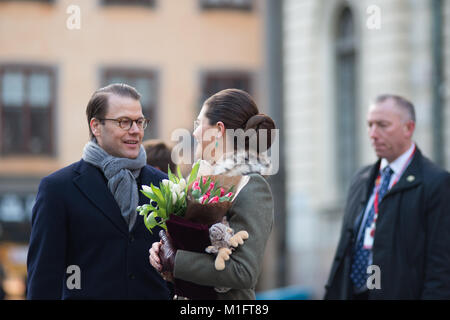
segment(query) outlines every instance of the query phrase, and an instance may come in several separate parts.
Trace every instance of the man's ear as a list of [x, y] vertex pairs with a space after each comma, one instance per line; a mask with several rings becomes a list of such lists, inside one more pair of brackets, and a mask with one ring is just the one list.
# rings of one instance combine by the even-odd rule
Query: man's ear
[[94, 118], [93, 117], [90, 121], [90, 127], [93, 134], [96, 138], [99, 134], [100, 128], [100, 121], [98, 119]]
[[407, 135], [410, 137], [412, 137], [415, 129], [415, 122], [411, 120], [409, 120], [405, 125]]

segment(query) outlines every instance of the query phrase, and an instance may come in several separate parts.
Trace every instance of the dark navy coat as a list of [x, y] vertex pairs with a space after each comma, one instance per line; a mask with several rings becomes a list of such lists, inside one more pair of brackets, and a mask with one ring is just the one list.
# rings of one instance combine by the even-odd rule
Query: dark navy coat
[[[373, 265], [379, 266], [381, 288], [369, 290], [369, 299], [450, 299], [450, 174], [437, 166], [421, 154], [417, 148], [412, 161], [396, 185], [389, 190], [380, 202], [373, 247]], [[341, 236], [326, 287], [325, 299], [352, 299], [352, 287], [350, 276], [353, 249], [361, 221], [361, 215], [368, 202], [380, 164], [380, 159], [376, 164], [362, 169], [353, 179], [348, 196]]]
[[[170, 291], [167, 284], [149, 263], [149, 249], [154, 241], [159, 241], [158, 230], [153, 231], [153, 236], [145, 227], [142, 216], [138, 216], [132, 230], [128, 232], [128, 226], [121, 214], [119, 207], [107, 186], [107, 181], [100, 169], [82, 160], [45, 177], [41, 182], [32, 215], [32, 226], [27, 263], [28, 272], [27, 299], [170, 299]], [[142, 185], [159, 185], [159, 181], [167, 177], [164, 173], [149, 166], [144, 166], [137, 181], [140, 190]], [[76, 272], [71, 265], [79, 269], [80, 288], [74, 288]], [[139, 204], [148, 203], [148, 199], [140, 193]]]

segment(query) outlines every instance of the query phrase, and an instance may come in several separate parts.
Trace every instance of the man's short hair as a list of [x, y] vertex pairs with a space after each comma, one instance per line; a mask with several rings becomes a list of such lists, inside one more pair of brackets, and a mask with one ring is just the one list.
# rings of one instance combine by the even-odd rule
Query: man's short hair
[[87, 105], [86, 110], [86, 114], [88, 123], [90, 138], [93, 140], [94, 136], [90, 127], [90, 122], [92, 118], [104, 118], [108, 110], [108, 97], [113, 94], [123, 97], [127, 97], [131, 98], [135, 100], [140, 100], [141, 96], [136, 89], [129, 85], [122, 83], [115, 83], [99, 89], [94, 92]]
[[390, 99], [394, 100], [395, 104], [400, 107], [404, 109], [407, 113], [410, 120], [414, 122], [416, 122], [415, 110], [414, 106], [411, 102], [404, 98], [398, 95], [390, 94], [380, 94], [382, 95], [378, 95], [375, 99], [374, 104], [379, 104], [385, 102], [385, 101]]

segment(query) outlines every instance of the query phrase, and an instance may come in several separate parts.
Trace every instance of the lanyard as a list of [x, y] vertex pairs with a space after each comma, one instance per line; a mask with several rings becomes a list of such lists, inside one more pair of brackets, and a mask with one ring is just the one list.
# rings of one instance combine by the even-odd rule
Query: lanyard
[[[374, 202], [374, 218], [373, 223], [374, 225], [376, 221], [378, 216], [379, 197], [379, 193], [381, 178], [381, 174], [379, 173], [376, 179], [375, 187], [376, 189], [375, 197]], [[415, 145], [413, 151], [404, 165], [401, 170], [400, 173], [395, 180], [391, 188], [397, 183], [399, 179], [410, 163], [411, 162], [416, 150], [416, 146]]]

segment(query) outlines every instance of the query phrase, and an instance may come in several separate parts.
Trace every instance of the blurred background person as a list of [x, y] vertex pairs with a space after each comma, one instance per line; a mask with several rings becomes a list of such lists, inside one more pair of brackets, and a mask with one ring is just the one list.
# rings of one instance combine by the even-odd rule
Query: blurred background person
[[176, 166], [173, 160], [171, 154], [173, 149], [169, 147], [161, 140], [155, 139], [150, 139], [152, 140], [147, 140], [142, 143], [144, 147], [147, 155], [147, 164], [152, 166], [162, 171], [167, 174], [168, 172], [168, 168], [170, 168], [171, 172], [174, 173], [176, 172]]
[[367, 119], [368, 131], [372, 146], [378, 158], [377, 162], [361, 169], [354, 175], [348, 194], [341, 236], [331, 270], [327, 286], [326, 299], [348, 299], [357, 300], [380, 299], [450, 299], [450, 174], [425, 157], [412, 139], [416, 124], [415, 108], [412, 103], [399, 95], [385, 94], [377, 97], [371, 105]]

